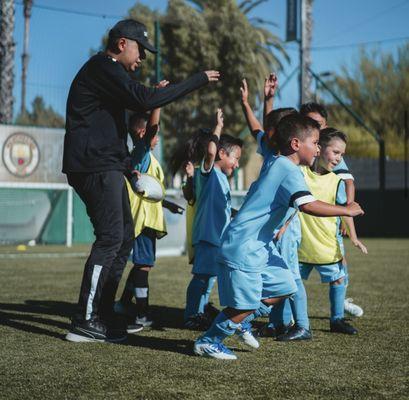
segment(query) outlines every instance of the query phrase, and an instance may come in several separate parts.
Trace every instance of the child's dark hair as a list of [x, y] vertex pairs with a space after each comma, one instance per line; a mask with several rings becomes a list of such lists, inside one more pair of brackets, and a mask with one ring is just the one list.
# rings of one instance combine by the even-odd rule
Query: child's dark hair
[[[170, 161], [170, 165], [172, 174], [175, 175], [178, 171], [185, 163], [190, 162], [194, 164], [201, 162], [205, 155], [208, 144], [213, 134], [212, 130], [208, 129], [199, 129], [196, 133], [189, 138], [185, 143], [177, 148]], [[229, 154], [234, 148], [234, 146], [242, 147], [244, 142], [240, 139], [226, 134], [222, 134], [219, 141], [218, 150], [222, 148]]]
[[281, 120], [283, 118], [290, 114], [297, 113], [297, 109], [290, 107], [286, 107], [288, 108], [280, 108], [273, 110], [266, 115], [264, 123], [264, 127], [265, 131], [267, 131], [271, 129], [275, 129]]
[[320, 136], [319, 143], [322, 148], [325, 148], [329, 143], [332, 139], [337, 138], [341, 140], [345, 143], [347, 143], [347, 135], [341, 131], [331, 127], [327, 127], [329, 128], [322, 129], [320, 132]]
[[170, 165], [172, 174], [175, 175], [180, 168], [187, 162], [191, 162], [195, 164], [201, 161], [205, 154], [208, 143], [212, 136], [212, 131], [209, 129], [199, 129], [196, 133], [191, 136], [186, 142], [177, 148], [170, 161]]
[[322, 105], [318, 103], [314, 102], [309, 102], [301, 105], [300, 112], [301, 115], [307, 116], [307, 114], [312, 113], [318, 113], [322, 117], [326, 119], [328, 118], [328, 113], [325, 107]]
[[146, 124], [148, 121], [150, 117], [150, 113], [146, 112], [144, 113], [134, 113], [129, 117], [128, 124], [128, 130], [131, 130], [134, 126], [136, 123], [141, 124]]
[[277, 131], [275, 136], [278, 147], [281, 152], [287, 150], [290, 146], [291, 140], [294, 138], [298, 138], [301, 140], [303, 140], [312, 134], [313, 130], [319, 130], [320, 128], [318, 123], [314, 120], [299, 113], [293, 113], [281, 119], [281, 120], [277, 127]]
[[[240, 147], [241, 149], [243, 145], [243, 141], [239, 138], [237, 138], [227, 134], [221, 134], [218, 147], [218, 151], [222, 149], [228, 154], [233, 151], [235, 147]], [[216, 160], [220, 159], [218, 155], [217, 154]]]

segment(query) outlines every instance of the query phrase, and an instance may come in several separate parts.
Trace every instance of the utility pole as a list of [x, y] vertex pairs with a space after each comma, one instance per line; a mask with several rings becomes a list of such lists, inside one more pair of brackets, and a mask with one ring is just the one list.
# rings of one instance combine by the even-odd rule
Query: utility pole
[[12, 124], [13, 116], [13, 108], [14, 100], [13, 96], [14, 74], [14, 64], [15, 44], [13, 39], [14, 25], [14, 0], [0, 0], [0, 123]]
[[24, 0], [24, 19], [25, 23], [24, 28], [24, 42], [22, 58], [22, 76], [21, 99], [21, 114], [23, 117], [26, 113], [26, 86], [27, 74], [29, 58], [28, 50], [29, 40], [29, 34], [30, 22], [33, 0]]
[[312, 78], [309, 70], [311, 67], [311, 53], [312, 29], [313, 25], [312, 18], [312, 4], [313, 0], [299, 0], [300, 25], [299, 40], [300, 73], [299, 78], [299, 99], [300, 105], [312, 99], [311, 88]]

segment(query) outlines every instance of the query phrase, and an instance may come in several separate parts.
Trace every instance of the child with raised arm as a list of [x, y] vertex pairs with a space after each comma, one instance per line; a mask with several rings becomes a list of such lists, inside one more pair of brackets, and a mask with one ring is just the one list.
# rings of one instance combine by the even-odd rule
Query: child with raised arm
[[309, 191], [298, 165], [312, 165], [318, 153], [319, 127], [315, 121], [297, 114], [284, 117], [278, 125], [276, 135], [280, 156], [270, 155], [263, 165], [258, 179], [252, 185], [239, 212], [224, 232], [218, 257], [219, 267], [218, 281], [220, 303], [227, 307], [217, 316], [209, 330], [197, 339], [194, 345], [194, 353], [200, 356], [205, 356], [221, 359], [236, 359], [235, 354], [223, 344], [224, 340], [235, 333], [243, 323], [265, 313], [271, 305], [276, 304], [297, 290], [293, 277], [272, 242], [272, 233], [285, 216], [290, 205], [296, 207], [303, 212], [318, 216], [355, 216], [363, 213], [358, 204], [354, 203], [345, 207], [329, 204], [315, 199]]
[[228, 178], [239, 165], [239, 160], [241, 156], [242, 141], [229, 135], [221, 135], [223, 124], [223, 115], [220, 108], [217, 112], [217, 123], [208, 142], [205, 155], [202, 161], [200, 169], [194, 175], [195, 188], [194, 192], [195, 200], [195, 214], [192, 232], [192, 244], [194, 248], [194, 258], [192, 272], [193, 276], [186, 292], [185, 327], [193, 329], [206, 329], [206, 322], [203, 317], [204, 298], [208, 299], [209, 293], [218, 273], [217, 265], [215, 260], [219, 250], [221, 236], [231, 218], [231, 199]]
[[[127, 181], [129, 197], [134, 224], [135, 236], [132, 255], [133, 267], [128, 276], [120, 301], [115, 304], [115, 312], [133, 315], [132, 308], [132, 300], [134, 296], [136, 303], [136, 314], [135, 323], [147, 327], [153, 325], [149, 313], [149, 272], [155, 263], [156, 255], [156, 240], [162, 238], [167, 234], [163, 208], [164, 206], [174, 213], [182, 212], [177, 205], [167, 201], [152, 203], [135, 194]], [[131, 116], [129, 123], [130, 131], [134, 146], [131, 155], [132, 169], [138, 173], [146, 173], [158, 179], [164, 185], [164, 176], [162, 168], [152, 152], [158, 143], [159, 139], [158, 135], [160, 115], [160, 109], [154, 109], [151, 114], [135, 115]], [[166, 80], [159, 85], [167, 85]]]

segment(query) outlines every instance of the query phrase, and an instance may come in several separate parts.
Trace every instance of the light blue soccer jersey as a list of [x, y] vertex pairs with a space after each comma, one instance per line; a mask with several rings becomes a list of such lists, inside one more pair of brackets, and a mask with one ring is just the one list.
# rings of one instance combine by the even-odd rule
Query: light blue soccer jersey
[[354, 178], [349, 169], [343, 158], [342, 158], [339, 164], [337, 166], [336, 165], [332, 171], [333, 172], [343, 180], [350, 180], [348, 179], [354, 180]]
[[203, 166], [195, 179], [198, 179], [197, 186], [201, 187], [197, 199], [197, 205], [193, 228], [193, 238], [192, 242], [194, 246], [201, 241], [205, 241], [215, 246], [220, 246], [222, 235], [231, 218], [231, 199], [230, 188], [227, 177], [219, 168], [213, 166], [209, 172], [204, 171]]
[[221, 251], [217, 260], [232, 268], [250, 272], [261, 272], [271, 258], [278, 254], [272, 240], [273, 232], [285, 217], [289, 207], [297, 207], [315, 200], [308, 189], [301, 171], [295, 164], [286, 157], [270, 155], [264, 162], [259, 177], [252, 185], [239, 212], [223, 234]]

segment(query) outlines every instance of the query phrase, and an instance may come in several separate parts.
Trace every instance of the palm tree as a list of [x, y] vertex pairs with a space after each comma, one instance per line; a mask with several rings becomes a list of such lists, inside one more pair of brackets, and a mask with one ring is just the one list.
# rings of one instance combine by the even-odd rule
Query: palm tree
[[14, 72], [14, 62], [15, 44], [13, 39], [14, 25], [14, 0], [1, 0], [0, 3], [0, 123], [11, 123], [13, 118], [13, 105], [14, 101], [13, 96]]

